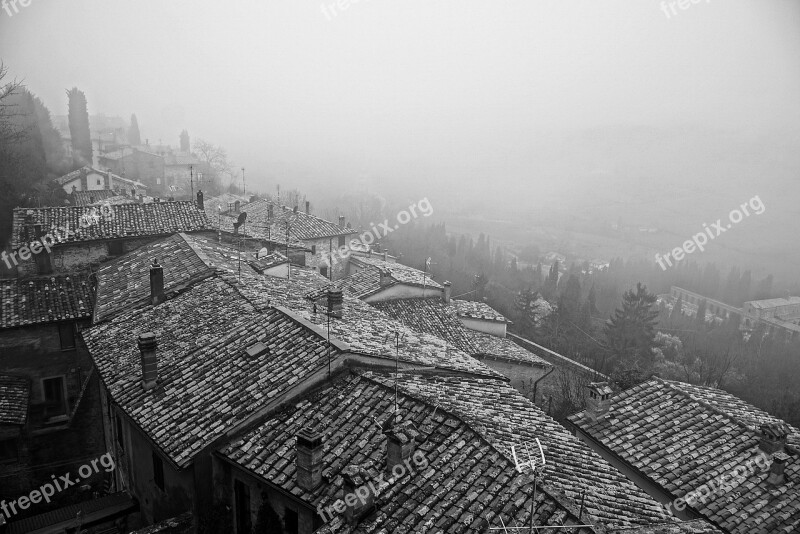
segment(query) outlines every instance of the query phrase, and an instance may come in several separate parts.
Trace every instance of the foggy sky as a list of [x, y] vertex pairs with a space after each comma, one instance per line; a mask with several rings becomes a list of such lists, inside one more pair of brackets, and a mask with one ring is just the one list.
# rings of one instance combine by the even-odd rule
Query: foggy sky
[[[645, 126], [670, 131], [698, 127], [752, 139], [789, 132], [790, 143], [800, 119], [800, 3], [793, 0], [703, 0], [667, 19], [657, 0], [596, 1], [359, 0], [328, 20], [319, 0], [199, 1], [34, 0], [11, 17], [0, 10], [0, 58], [56, 114], [67, 114], [65, 89], [77, 86], [87, 94], [90, 114], [137, 116], [143, 139], [177, 145], [180, 130], [224, 146], [237, 165], [247, 167], [248, 181], [325, 189], [363, 184], [378, 188], [402, 181], [410, 187], [446, 188], [461, 185], [464, 196], [476, 196], [488, 180], [524, 191], [527, 183], [549, 192], [547, 174], [582, 156], [578, 143], [552, 155], [550, 142], [595, 129]], [[586, 171], [613, 172], [615, 147], [586, 164]]]

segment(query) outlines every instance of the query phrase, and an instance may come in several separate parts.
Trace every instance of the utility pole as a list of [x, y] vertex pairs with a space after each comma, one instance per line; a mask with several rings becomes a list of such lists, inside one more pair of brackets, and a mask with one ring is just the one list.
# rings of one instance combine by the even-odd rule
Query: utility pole
[[190, 180], [191, 196], [191, 200], [194, 201], [195, 200], [193, 190], [193, 167], [194, 166], [190, 165]]

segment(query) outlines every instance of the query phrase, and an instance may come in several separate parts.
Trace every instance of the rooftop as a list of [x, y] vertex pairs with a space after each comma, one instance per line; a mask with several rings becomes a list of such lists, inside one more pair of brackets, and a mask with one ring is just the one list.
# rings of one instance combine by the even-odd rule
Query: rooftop
[[[65, 207], [17, 208], [13, 210], [13, 224], [11, 246], [16, 250], [26, 242], [35, 238], [32, 231], [26, 233], [26, 226], [40, 224], [44, 234], [50, 234], [57, 244], [103, 240], [119, 238], [153, 236], [182, 232], [210, 229], [208, 218], [192, 201], [166, 201], [143, 204], [121, 204], [105, 206], [99, 215], [96, 207], [69, 206]], [[59, 228], [69, 229], [72, 233], [60, 232]], [[88, 217], [91, 224], [86, 223]]]
[[486, 303], [477, 301], [471, 301], [456, 299], [452, 299], [451, 302], [456, 309], [459, 316], [463, 317], [493, 321], [498, 322], [511, 323], [511, 321], [495, 310]]
[[[94, 321], [100, 322], [124, 310], [148, 305], [151, 294], [149, 273], [153, 260], [157, 259], [164, 272], [164, 292], [168, 295], [185, 287], [191, 282], [210, 276], [216, 271], [238, 273], [239, 263], [236, 249], [225, 245], [218, 244], [217, 240], [206, 236], [178, 233], [169, 237], [138, 248], [114, 260], [103, 263], [97, 272], [97, 291]], [[241, 264], [243, 271], [252, 272], [243, 253]]]
[[68, 320], [91, 318], [93, 308], [92, 289], [88, 277], [82, 274], [72, 274], [38, 278], [20, 279], [0, 279], [0, 303], [2, 307], [0, 315], [0, 328], [10, 328]]
[[[477, 532], [501, 525], [498, 514], [507, 526], [512, 520], [527, 525], [533, 491], [530, 472], [517, 473], [511, 446], [516, 445], [516, 454], [523, 455], [523, 443], [534, 443], [539, 437], [546, 459], [535, 508], [536, 524], [559, 524], [566, 519], [576, 520], [584, 489], [590, 489], [585, 498], [584, 517], [607, 525], [626, 526], [667, 520], [656, 502], [624, 478], [616, 470], [504, 382], [470, 377], [441, 377], [401, 374], [398, 381], [400, 418], [412, 422], [422, 434], [419, 446], [430, 466], [399, 479], [380, 482], [377, 509], [353, 528], [336, 515], [319, 533], [418, 532], [434, 528], [438, 532]], [[344, 467], [358, 466], [375, 482], [386, 464], [385, 438], [380, 426], [393, 413], [394, 379], [392, 375], [358, 370], [341, 375], [328, 385], [279, 412], [223, 447], [219, 454], [313, 506], [332, 504], [339, 495]], [[324, 433], [323, 485], [311, 493], [296, 485], [295, 437], [299, 429], [315, 425]]]
[[[288, 222], [290, 237], [304, 241], [350, 235], [356, 233], [354, 229], [341, 229], [338, 224], [334, 223], [304, 212], [300, 209], [295, 213], [292, 208], [280, 205], [272, 200], [260, 199], [246, 205], [241, 211], [247, 212], [248, 223], [251, 227], [251, 231], [256, 232], [256, 227], [261, 233], [266, 234], [268, 226], [270, 234], [285, 234]], [[270, 205], [272, 209], [272, 218], [268, 217]], [[336, 247], [337, 243], [332, 244]]]
[[74, 206], [87, 206], [118, 195], [119, 193], [111, 189], [101, 189], [99, 190], [76, 191], [71, 194]]
[[[380, 274], [381, 270], [390, 272], [392, 284], [402, 284], [442, 290], [442, 286], [434, 280], [431, 275], [412, 267], [398, 263], [386, 261], [376, 256], [351, 255], [348, 260], [353, 264], [363, 267], [361, 270], [373, 271], [369, 274], [353, 273], [340, 281], [341, 287], [357, 298], [365, 298], [381, 290], [380, 281]], [[348, 280], [353, 277], [352, 283]]]
[[[583, 431], [652, 481], [676, 497], [682, 497], [720, 476], [752, 461], [759, 453], [758, 425], [768, 423], [786, 424], [721, 390], [669, 381], [656, 378], [612, 397], [609, 414], [597, 421], [590, 420], [583, 411], [568, 419]], [[733, 534], [765, 534], [777, 532], [796, 532], [800, 527], [800, 463], [798, 459], [800, 440], [797, 429], [789, 427], [789, 447], [796, 452], [786, 465], [787, 482], [778, 488], [766, 485], [767, 473], [757, 469], [744, 483], [730, 491], [713, 492], [709, 501], [696, 503], [695, 509], [706, 518]]]
[[[327, 367], [327, 346], [324, 337], [301, 326], [296, 320], [273, 308], [258, 310], [235, 290], [235, 277], [220, 275], [198, 282], [178, 296], [161, 304], [117, 316], [112, 321], [96, 325], [82, 333], [102, 379], [114, 400], [154, 441], [179, 468], [188, 465], [195, 455], [225, 433], [245, 421], [313, 373]], [[141, 386], [140, 352], [137, 345], [138, 336], [146, 332], [156, 333], [159, 380], [156, 389], [146, 392]], [[259, 341], [269, 348], [269, 352], [252, 358], [245, 352]], [[339, 354], [334, 346], [332, 358]]]
[[0, 374], [0, 424], [5, 425], [24, 425], [27, 419], [27, 414], [30, 392], [30, 385], [28, 379], [10, 375]]
[[791, 296], [788, 298], [776, 298], [751, 301], [745, 303], [745, 307], [748, 304], [757, 309], [769, 309], [784, 306], [795, 305], [800, 304], [800, 297], [795, 296]]

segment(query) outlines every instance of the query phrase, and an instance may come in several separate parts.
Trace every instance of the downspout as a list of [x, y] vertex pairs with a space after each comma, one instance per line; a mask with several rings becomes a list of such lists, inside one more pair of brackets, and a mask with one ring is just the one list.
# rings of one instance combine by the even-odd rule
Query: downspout
[[555, 370], [555, 366], [553, 365], [552, 365], [549, 371], [542, 376], [534, 382], [533, 387], [533, 395], [532, 402], [535, 404], [538, 383], [545, 378]]

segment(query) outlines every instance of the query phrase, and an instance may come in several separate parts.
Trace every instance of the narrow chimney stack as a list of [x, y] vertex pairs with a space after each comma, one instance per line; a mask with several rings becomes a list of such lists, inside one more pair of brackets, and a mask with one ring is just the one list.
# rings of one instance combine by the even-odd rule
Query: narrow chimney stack
[[150, 279], [151, 301], [152, 305], [158, 305], [166, 300], [164, 290], [164, 280], [163, 267], [159, 264], [157, 259], [154, 258], [152, 266], [150, 268]]
[[790, 456], [784, 452], [776, 452], [773, 456], [773, 460], [771, 465], [769, 474], [767, 478], [767, 484], [773, 486], [781, 486], [786, 482], [785, 469], [786, 464]]
[[591, 420], [596, 421], [602, 419], [608, 413], [610, 406], [610, 398], [613, 392], [607, 382], [595, 382], [587, 385], [589, 395], [587, 399], [587, 403], [586, 414]]
[[344, 215], [340, 215], [339, 218], [339, 225], [340, 229], [345, 229], [345, 217]]
[[331, 317], [335, 317], [341, 319], [343, 315], [343, 298], [341, 289], [329, 289], [327, 293], [328, 308], [328, 312]]
[[[355, 525], [364, 516], [372, 510], [375, 496], [369, 484], [372, 480], [368, 473], [363, 467], [349, 465], [342, 469], [341, 474], [343, 479], [342, 488], [344, 495], [355, 495], [359, 497], [351, 500], [345, 499], [346, 509], [344, 513], [345, 519], [350, 526]], [[359, 493], [355, 492], [359, 488], [361, 488]], [[367, 496], [362, 496], [365, 491]]]
[[141, 357], [142, 377], [142, 386], [145, 391], [152, 389], [156, 386], [158, 375], [157, 348], [157, 342], [155, 334], [151, 332], [142, 333], [138, 338], [138, 345]]
[[444, 304], [448, 305], [450, 304], [451, 296], [451, 284], [448, 280], [443, 283], [443, 298]]
[[269, 205], [268, 206], [268, 219], [272, 219], [274, 214], [273, 207], [273, 205], [271, 204]]
[[[405, 421], [400, 423], [395, 423], [384, 432], [387, 439], [387, 459], [386, 468], [387, 474], [392, 475], [393, 468], [398, 465], [402, 466], [404, 462], [409, 461], [415, 452], [417, 442], [417, 438], [421, 435], [414, 424], [410, 421]], [[394, 414], [389, 417], [395, 417]]]
[[761, 433], [759, 445], [759, 449], [765, 453], [771, 455], [783, 450], [786, 444], [788, 430], [784, 424], [779, 423], [761, 424], [760, 429]]
[[310, 214], [310, 201], [305, 201], [305, 212], [308, 214]]
[[309, 427], [305, 427], [297, 433], [296, 456], [297, 485], [309, 492], [316, 489], [322, 481], [323, 457], [324, 450], [323, 443], [323, 435], [319, 430]]
[[386, 262], [388, 258], [388, 252], [389, 251], [385, 250], [383, 252], [383, 261]]
[[234, 209], [235, 213], [239, 213], [241, 204], [239, 200], [236, 200], [234, 203]]
[[197, 205], [200, 210], [204, 210], [204, 204], [203, 193], [202, 191], [198, 191], [197, 196]]

